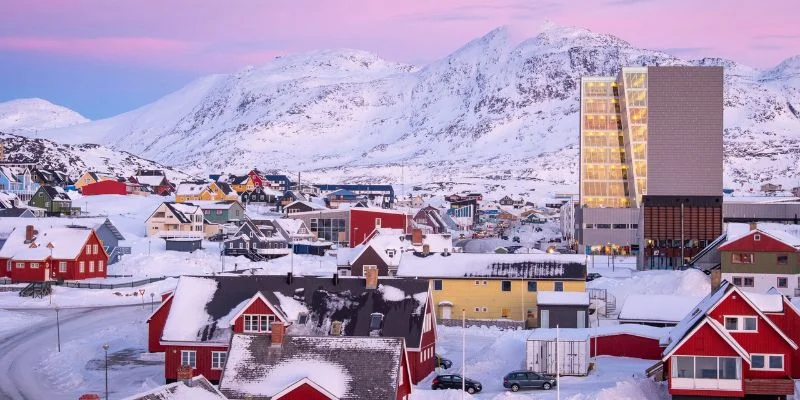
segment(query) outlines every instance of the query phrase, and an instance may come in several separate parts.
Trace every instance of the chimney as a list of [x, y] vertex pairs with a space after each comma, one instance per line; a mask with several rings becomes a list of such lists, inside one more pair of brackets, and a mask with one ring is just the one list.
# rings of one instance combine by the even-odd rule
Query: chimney
[[332, 282], [334, 286], [339, 284], [339, 277], [338, 273], [334, 273]]
[[377, 289], [378, 285], [378, 271], [377, 267], [373, 267], [365, 269], [366, 289]]
[[285, 332], [286, 328], [282, 321], [276, 321], [271, 323], [271, 346], [276, 347], [281, 347], [285, 336]]
[[749, 225], [749, 230], [752, 231], [757, 229], [757, 222], [750, 222]]
[[331, 327], [331, 336], [341, 336], [342, 334], [342, 322], [340, 321], [333, 321]]
[[177, 368], [177, 380], [182, 382], [188, 386], [191, 386], [191, 382], [193, 373], [193, 368], [189, 365], [182, 365]]
[[25, 243], [30, 243], [33, 241], [34, 237], [34, 226], [32, 225], [28, 225], [26, 226], [25, 237]]
[[286, 277], [287, 284], [292, 284], [293, 280], [293, 276], [292, 272], [288, 272], [287, 275], [287, 279]]
[[716, 290], [720, 286], [721, 282], [721, 269], [715, 269], [711, 271], [711, 288], [712, 292]]
[[418, 228], [414, 228], [413, 230], [412, 228], [412, 245], [421, 245], [423, 240], [422, 235], [422, 230]]

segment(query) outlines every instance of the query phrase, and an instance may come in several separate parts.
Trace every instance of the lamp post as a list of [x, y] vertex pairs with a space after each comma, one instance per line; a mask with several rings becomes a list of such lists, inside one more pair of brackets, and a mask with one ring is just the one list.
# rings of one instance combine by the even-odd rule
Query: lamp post
[[109, 399], [108, 380], [108, 355], [109, 345], [105, 344], [101, 347], [104, 349], [105, 353], [105, 399], [107, 400]]
[[154, 310], [154, 298], [155, 294], [151, 292], [150, 294], [151, 300], [151, 312], [155, 311]]
[[58, 351], [59, 353], [61, 349], [60, 346], [60, 326], [59, 313], [60, 309], [57, 305], [54, 309], [56, 313], [57, 323], [57, 337]]

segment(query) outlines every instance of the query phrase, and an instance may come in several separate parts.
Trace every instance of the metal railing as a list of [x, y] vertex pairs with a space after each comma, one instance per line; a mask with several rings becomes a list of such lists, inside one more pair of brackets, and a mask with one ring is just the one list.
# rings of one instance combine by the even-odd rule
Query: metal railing
[[108, 289], [127, 288], [136, 287], [164, 280], [168, 278], [179, 278], [177, 277], [165, 276], [163, 277], [149, 278], [131, 282], [119, 283], [115, 284], [95, 283], [71, 282], [65, 282], [57, 283], [57, 285], [71, 288], [94, 289]]

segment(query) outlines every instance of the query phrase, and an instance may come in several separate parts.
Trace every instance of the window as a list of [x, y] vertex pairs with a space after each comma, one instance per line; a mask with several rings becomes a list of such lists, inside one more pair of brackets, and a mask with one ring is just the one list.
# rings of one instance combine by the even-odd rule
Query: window
[[612, 227], [614, 229], [628, 229], [628, 225], [626, 224], [613, 224]]
[[694, 357], [676, 356], [673, 359], [673, 377], [678, 378], [694, 378]]
[[376, 331], [381, 329], [383, 320], [383, 314], [379, 313], [372, 313], [370, 317], [370, 331]]
[[181, 365], [187, 365], [193, 367], [191, 368], [196, 368], [196, 351], [190, 351], [182, 350], [181, 353]]
[[776, 263], [779, 265], [787, 265], [788, 263], [788, 255], [784, 254], [778, 254], [777, 257]]
[[751, 369], [768, 370], [783, 370], [783, 355], [755, 354], [751, 354]]
[[67, 262], [62, 261], [60, 262], [59, 263], [59, 272], [62, 273], [66, 273], [67, 271]]
[[22, 262], [17, 262], [16, 264], [16, 268], [21, 269], [23, 269], [25, 266], [26, 265]]
[[759, 234], [755, 234], [754, 237], [754, 241], [760, 241], [761, 239], [761, 235]]
[[375, 218], [375, 227], [381, 227], [381, 218]]
[[788, 278], [786, 277], [777, 277], [777, 287], [780, 288], [788, 288]]
[[592, 229], [594, 228], [594, 224], [585, 224], [585, 229]]
[[222, 210], [216, 210], [216, 215], [221, 215], [223, 214]]
[[79, 264], [79, 273], [84, 273], [85, 271], [85, 263], [84, 261], [80, 261]]
[[370, 270], [377, 270], [377, 266], [375, 265], [364, 265], [363, 268], [362, 274], [365, 278], [367, 275], [367, 271]]
[[39, 263], [30, 263], [30, 268], [33, 269], [38, 269], [39, 267]]
[[505, 281], [501, 281], [501, 290], [504, 291], [511, 291], [511, 281], [509, 281], [503, 280]]
[[757, 331], [757, 318], [752, 316], [724, 316], [724, 325], [726, 330], [736, 332], [753, 332]]
[[741, 379], [741, 374], [739, 358], [733, 357], [716, 357], [672, 356], [672, 378], [702, 379], [729, 379], [736, 380]]
[[510, 309], [508, 308], [502, 308], [501, 313], [501, 318], [509, 318], [510, 313]]
[[718, 379], [718, 361], [717, 357], [695, 357], [695, 378], [700, 379]]
[[86, 245], [85, 252], [87, 254], [92, 254], [91, 249], [91, 245]]
[[486, 286], [487, 285], [487, 281], [485, 280], [483, 280], [482, 283], [483, 286]]
[[92, 245], [93, 247], [93, 254], [99, 254], [99, 249], [97, 244]]
[[754, 262], [754, 258], [752, 253], [736, 253], [732, 254], [732, 263], [735, 264], [753, 264]]
[[216, 370], [220, 370], [223, 369], [227, 357], [227, 353], [223, 351], [223, 352], [212, 351], [211, 355], [212, 359], [212, 369]]
[[537, 282], [535, 281], [528, 281], [527, 284], [527, 290], [530, 292], [536, 292], [537, 290]]
[[754, 287], [754, 278], [752, 277], [744, 277], [743, 280], [743, 287]]
[[564, 290], [563, 285], [564, 285], [563, 282], [558, 281], [554, 283], [554, 291], [560, 292]]
[[742, 278], [740, 277], [733, 277], [733, 284], [736, 286], [742, 286]]
[[437, 279], [435, 280], [434, 281], [434, 290], [441, 291], [443, 286], [443, 283], [441, 279]]
[[275, 315], [257, 315], [245, 314], [244, 317], [244, 332], [259, 333], [267, 333], [271, 332], [271, 323], [275, 321]]
[[611, 224], [596, 224], [596, 228], [599, 229], [611, 229]]
[[95, 272], [94, 271], [95, 264], [94, 261], [89, 261], [89, 272], [91, 273]]
[[203, 211], [205, 215], [210, 215], [210, 210], [205, 210]]
[[476, 286], [480, 285], [480, 281], [479, 280], [475, 280], [475, 284]]
[[488, 308], [486, 307], [482, 307], [482, 312], [486, 313], [487, 311], [488, 313]]
[[101, 261], [98, 261], [98, 270], [99, 272], [103, 272], [104, 268], [104, 263], [101, 259]]
[[480, 307], [475, 307], [474, 310], [476, 312], [480, 312]]
[[301, 325], [306, 323], [308, 320], [308, 314], [303, 312], [298, 314], [297, 323]]

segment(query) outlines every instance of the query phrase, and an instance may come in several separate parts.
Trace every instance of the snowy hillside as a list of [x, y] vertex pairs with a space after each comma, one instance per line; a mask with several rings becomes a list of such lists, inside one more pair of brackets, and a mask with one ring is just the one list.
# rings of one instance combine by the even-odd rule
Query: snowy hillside
[[94, 142], [121, 149], [191, 172], [244, 170], [253, 166], [293, 174], [304, 170], [303, 176], [319, 181], [384, 182], [424, 184], [431, 188], [477, 187], [496, 194], [531, 195], [577, 191], [578, 83], [583, 75], [615, 75], [622, 66], [649, 65], [725, 65], [725, 95], [726, 185], [743, 190], [768, 181], [795, 187], [800, 176], [800, 57], [791, 58], [773, 69], [759, 70], [721, 59], [683, 60], [659, 51], [635, 48], [619, 38], [578, 28], [548, 26], [541, 34], [515, 45], [509, 42], [507, 30], [497, 29], [471, 42], [445, 58], [420, 68], [385, 61], [370, 53], [348, 50], [328, 51], [278, 58], [264, 66], [203, 78], [145, 107], [102, 121], [36, 134], [59, 141]]
[[92, 144], [68, 145], [58, 144], [48, 140], [40, 139], [32, 139], [12, 134], [0, 133], [5, 153], [4, 161], [22, 162], [32, 160], [38, 161], [41, 166], [65, 171], [75, 178], [87, 170], [109, 172], [125, 176], [131, 176], [138, 168], [149, 169], [164, 169], [169, 180], [176, 181], [188, 178], [188, 175], [171, 167], [166, 167], [158, 163], [144, 159], [130, 153]]
[[56, 105], [45, 100], [36, 98], [30, 98], [28, 99], [19, 99], [0, 103], [0, 132], [19, 133], [33, 133], [37, 131], [65, 127], [89, 122], [89, 120], [76, 112], [68, 108]]

